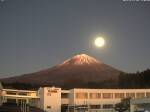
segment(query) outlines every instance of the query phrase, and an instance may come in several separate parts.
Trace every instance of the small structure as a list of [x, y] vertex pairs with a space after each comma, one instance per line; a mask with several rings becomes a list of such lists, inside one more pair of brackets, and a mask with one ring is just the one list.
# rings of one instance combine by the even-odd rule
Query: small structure
[[[6, 111], [8, 111], [7, 109], [10, 109], [9, 105], [10, 106], [11, 106], [15, 107], [12, 109], [16, 109], [17, 112], [19, 108], [20, 112], [30, 112], [30, 107], [34, 107], [39, 108], [39, 105], [40, 99], [38, 95], [37, 91], [24, 90], [8, 89], [3, 89], [2, 85], [0, 83], [0, 106], [2, 106], [2, 108], [0, 109], [4, 108], [6, 105], [8, 108], [6, 108], [5, 107]], [[1, 109], [0, 112], [1, 111], [2, 111]]]
[[23, 90], [9, 89], [2, 89], [2, 96], [1, 94], [2, 98], [2, 103], [8, 102], [12, 103], [13, 102], [19, 105], [19, 104], [23, 103], [28, 104], [32, 106], [38, 106], [39, 99], [40, 99], [38, 95], [37, 91]]
[[150, 98], [139, 98], [135, 99], [131, 99], [130, 102], [130, 112], [150, 112]]

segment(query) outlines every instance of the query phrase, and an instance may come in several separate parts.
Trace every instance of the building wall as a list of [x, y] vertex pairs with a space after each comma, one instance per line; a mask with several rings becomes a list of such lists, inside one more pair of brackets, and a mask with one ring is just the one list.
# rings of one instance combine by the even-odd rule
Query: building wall
[[110, 108], [112, 104], [114, 106], [115, 104], [120, 102], [122, 100], [120, 99], [131, 97], [134, 99], [135, 98], [137, 98], [150, 97], [150, 89], [74, 89], [70, 90], [70, 96], [69, 101], [70, 105], [100, 105], [102, 109], [103, 108], [107, 108], [106, 107]]
[[41, 109], [42, 109], [47, 112], [61, 112], [61, 88], [47, 87], [43, 87], [45, 88], [40, 88], [39, 92], [40, 96], [40, 101]]

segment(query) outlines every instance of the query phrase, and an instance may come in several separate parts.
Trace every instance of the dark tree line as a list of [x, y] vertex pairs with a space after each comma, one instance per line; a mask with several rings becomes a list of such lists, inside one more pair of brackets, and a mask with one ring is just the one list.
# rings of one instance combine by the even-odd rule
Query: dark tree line
[[146, 70], [141, 72], [131, 73], [120, 73], [119, 78], [118, 76], [118, 81], [113, 80], [109, 79], [111, 80], [106, 80], [98, 82], [96, 82], [86, 81], [86, 82], [81, 79], [79, 80], [74, 79], [70, 80], [69, 78], [69, 80], [64, 82], [64, 84], [63, 88], [68, 88], [66, 89], [71, 88], [103, 88], [107, 89], [108, 87], [108, 89], [113, 88], [122, 88], [131, 89], [136, 88], [134, 89], [139, 88], [139, 89], [142, 88], [150, 88], [150, 69], [148, 69]]
[[2, 85], [5, 87], [3, 88], [16, 89], [31, 90], [37, 90], [40, 86], [35, 84], [31, 84], [27, 83], [29, 84], [25, 83], [16, 82], [12, 83], [3, 83], [2, 81]]
[[150, 69], [148, 69], [146, 70], [141, 72], [133, 73], [121, 73], [119, 76], [119, 80], [118, 84], [119, 88], [150, 88]]
[[89, 81], [85, 81], [81, 79], [69, 79], [65, 81], [64, 80], [64, 85], [61, 87], [65, 89], [80, 88], [90, 88], [99, 89], [99, 88], [103, 89], [106, 88], [104, 89], [111, 88], [118, 88], [118, 84], [117, 86], [118, 83], [116, 81], [112, 80], [111, 79], [97, 82]]
[[118, 81], [109, 79], [110, 80], [106, 80], [98, 82], [85, 81], [81, 79], [70, 79], [72, 80], [68, 79], [68, 80], [64, 82], [64, 84], [63, 88], [69, 89], [70, 88], [97, 88], [101, 89], [106, 88], [104, 89], [121, 88], [131, 89], [136, 88], [134, 89], [139, 88], [139, 89], [142, 88], [150, 88], [150, 69], [148, 69], [146, 70], [141, 72], [131, 73], [120, 73], [119, 78], [118, 76]]

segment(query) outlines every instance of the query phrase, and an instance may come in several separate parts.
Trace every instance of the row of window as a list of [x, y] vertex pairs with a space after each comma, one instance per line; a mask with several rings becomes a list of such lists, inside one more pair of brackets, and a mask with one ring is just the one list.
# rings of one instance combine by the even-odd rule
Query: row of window
[[[92, 99], [98, 99], [102, 98], [106, 99], [117, 98], [129, 98], [127, 97], [135, 98], [136, 97], [137, 98], [150, 97], [150, 92], [146, 92], [146, 97], [144, 92], [140, 92], [138, 93], [89, 93], [89, 98]], [[84, 92], [79, 92], [81, 93], [76, 93], [76, 98], [79, 99], [87, 99], [88, 97], [88, 93]]]
[[[89, 108], [92, 109], [109, 109], [114, 107], [113, 104], [104, 104], [102, 105], [89, 105]], [[80, 107], [80, 108], [84, 108], [84, 109], [88, 108], [88, 105], [79, 105], [79, 106], [75, 106], [79, 108]]]
[[99, 105], [90, 105], [90, 109], [102, 109], [100, 108], [106, 109], [113, 108], [113, 105], [111, 104], [104, 104], [103, 106]]
[[27, 96], [36, 95], [36, 93], [32, 93], [22, 92], [18, 92], [10, 91], [6, 91], [6, 94], [9, 95], [18, 95]]

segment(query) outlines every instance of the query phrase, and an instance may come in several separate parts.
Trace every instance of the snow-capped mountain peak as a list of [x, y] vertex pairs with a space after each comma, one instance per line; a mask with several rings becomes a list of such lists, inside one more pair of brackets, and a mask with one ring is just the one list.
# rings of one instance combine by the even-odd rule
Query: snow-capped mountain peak
[[85, 54], [79, 54], [81, 55], [77, 55], [73, 57], [72, 58], [65, 61], [60, 65], [72, 64], [77, 65], [81, 65], [88, 64], [89, 65], [90, 64], [101, 63], [103, 62], [100, 62], [92, 57], [89, 56]]

